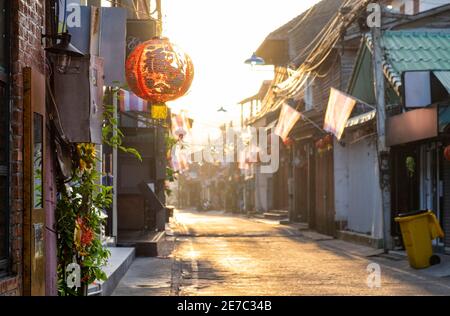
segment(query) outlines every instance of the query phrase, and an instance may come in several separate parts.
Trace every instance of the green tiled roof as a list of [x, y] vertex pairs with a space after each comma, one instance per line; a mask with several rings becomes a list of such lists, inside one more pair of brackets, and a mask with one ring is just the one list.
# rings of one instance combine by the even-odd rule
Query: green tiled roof
[[450, 70], [450, 33], [409, 31], [410, 32], [401, 31], [397, 32], [393, 31], [383, 33], [382, 43], [385, 48], [386, 60], [398, 73], [413, 70]]
[[[400, 92], [402, 73], [406, 71], [423, 70], [450, 70], [450, 33], [414, 30], [416, 31], [387, 31], [383, 33], [382, 40], [382, 44], [385, 50], [384, 69], [386, 76], [393, 85], [396, 91]], [[368, 39], [369, 49], [371, 49], [371, 38], [369, 34]]]

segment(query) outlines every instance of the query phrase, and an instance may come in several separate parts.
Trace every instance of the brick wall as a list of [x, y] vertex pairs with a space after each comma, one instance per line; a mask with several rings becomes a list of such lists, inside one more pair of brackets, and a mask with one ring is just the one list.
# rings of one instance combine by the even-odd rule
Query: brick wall
[[23, 94], [22, 71], [23, 67], [32, 66], [44, 73], [44, 52], [41, 45], [41, 35], [45, 14], [45, 0], [11, 0], [11, 50], [11, 98], [12, 104], [11, 111], [10, 174], [10, 197], [11, 201], [10, 216], [10, 244], [11, 276], [0, 279], [0, 295], [20, 295], [22, 291], [21, 287], [23, 262], [22, 258], [23, 234], [23, 145]]

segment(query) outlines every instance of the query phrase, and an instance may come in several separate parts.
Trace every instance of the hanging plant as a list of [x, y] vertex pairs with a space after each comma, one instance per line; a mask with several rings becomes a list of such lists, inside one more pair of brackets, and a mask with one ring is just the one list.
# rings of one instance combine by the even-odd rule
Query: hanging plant
[[[97, 280], [101, 281], [107, 279], [102, 267], [106, 264], [110, 253], [103, 245], [101, 239], [101, 230], [105, 217], [101, 210], [109, 207], [112, 202], [112, 187], [97, 184], [101, 174], [94, 168], [97, 158], [94, 144], [83, 143], [76, 146], [75, 163], [76, 168], [73, 172], [71, 181], [64, 186], [60, 194], [56, 210], [58, 239], [57, 237], [58, 269], [58, 286], [59, 294], [63, 296], [72, 295], [87, 295], [87, 286]], [[75, 265], [79, 267], [80, 276], [74, 276], [80, 279], [80, 288], [66, 281], [73, 271], [67, 268]]]
[[409, 156], [406, 159], [406, 167], [408, 175], [411, 179], [414, 175], [415, 171], [415, 159], [413, 157]]
[[[72, 149], [72, 176], [70, 182], [58, 186], [59, 197], [56, 209], [57, 248], [58, 263], [57, 270], [59, 296], [78, 296], [87, 295], [88, 286], [95, 281], [102, 281], [106, 279], [106, 275], [102, 269], [106, 264], [110, 254], [109, 250], [101, 243], [102, 228], [107, 217], [102, 211], [109, 208], [112, 203], [112, 187], [100, 184], [101, 174], [95, 167], [100, 160], [96, 153], [95, 144], [87, 143], [79, 143]], [[122, 146], [123, 134], [118, 127], [118, 122], [114, 115], [114, 108], [110, 105], [104, 105], [104, 124], [102, 128], [103, 142], [111, 147], [133, 155], [142, 162], [141, 156], [136, 149]]]

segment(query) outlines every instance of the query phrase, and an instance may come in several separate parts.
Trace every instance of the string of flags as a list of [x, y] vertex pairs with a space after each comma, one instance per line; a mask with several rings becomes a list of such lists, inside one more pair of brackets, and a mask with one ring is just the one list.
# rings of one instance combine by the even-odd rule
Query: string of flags
[[[341, 91], [331, 87], [330, 94], [324, 121], [323, 131], [333, 134], [339, 141], [342, 136], [348, 120], [354, 108], [358, 101], [357, 99]], [[278, 121], [273, 134], [277, 135], [286, 143], [288, 139], [288, 136], [292, 129], [301, 117], [307, 119], [307, 117], [286, 103], [284, 103], [281, 109]], [[311, 121], [312, 125], [317, 125]]]
[[133, 93], [129, 91], [122, 89], [120, 89], [118, 93], [119, 101], [119, 108], [121, 112], [128, 112], [132, 111], [141, 112], [148, 112], [149, 104], [147, 101], [140, 98]]
[[337, 139], [340, 140], [344, 131], [347, 122], [357, 102], [356, 99], [334, 88], [331, 88], [330, 93], [329, 101], [327, 106], [327, 110], [325, 116], [324, 126], [324, 130], [330, 133], [334, 134]]
[[171, 149], [171, 161], [172, 169], [177, 172], [183, 172], [188, 170], [190, 161], [188, 152], [183, 144], [183, 141], [190, 132], [191, 128], [190, 123], [185, 111], [182, 111], [178, 114], [172, 115], [171, 120], [171, 129], [172, 135], [176, 137], [178, 141]]
[[290, 106], [286, 103], [284, 103], [281, 109], [279, 119], [274, 131], [274, 134], [279, 136], [284, 142], [286, 141], [290, 132], [300, 118], [302, 114]]

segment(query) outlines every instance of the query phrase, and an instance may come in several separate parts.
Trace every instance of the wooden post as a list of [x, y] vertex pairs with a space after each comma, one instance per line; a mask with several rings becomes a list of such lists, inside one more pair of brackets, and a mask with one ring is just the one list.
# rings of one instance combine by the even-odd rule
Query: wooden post
[[382, 62], [383, 50], [381, 44], [381, 25], [378, 27], [372, 27], [373, 58], [374, 84], [374, 88], [376, 99], [377, 116], [378, 148], [378, 157], [380, 184], [382, 199], [382, 212], [383, 234], [383, 246], [386, 253], [391, 247], [391, 218], [390, 187], [390, 172], [389, 149], [386, 145], [385, 124], [386, 120], [385, 97], [385, 81]]
[[[116, 243], [118, 239], [118, 209], [117, 205], [118, 185], [118, 150], [115, 146], [112, 149], [113, 152], [112, 157], [113, 162], [112, 163], [113, 168], [111, 170], [113, 178], [113, 197], [112, 218], [112, 234]], [[118, 91], [115, 89], [111, 89], [114, 91], [112, 92], [113, 102], [114, 120], [118, 121]], [[114, 136], [117, 136], [117, 132], [118, 131], [114, 130]]]

